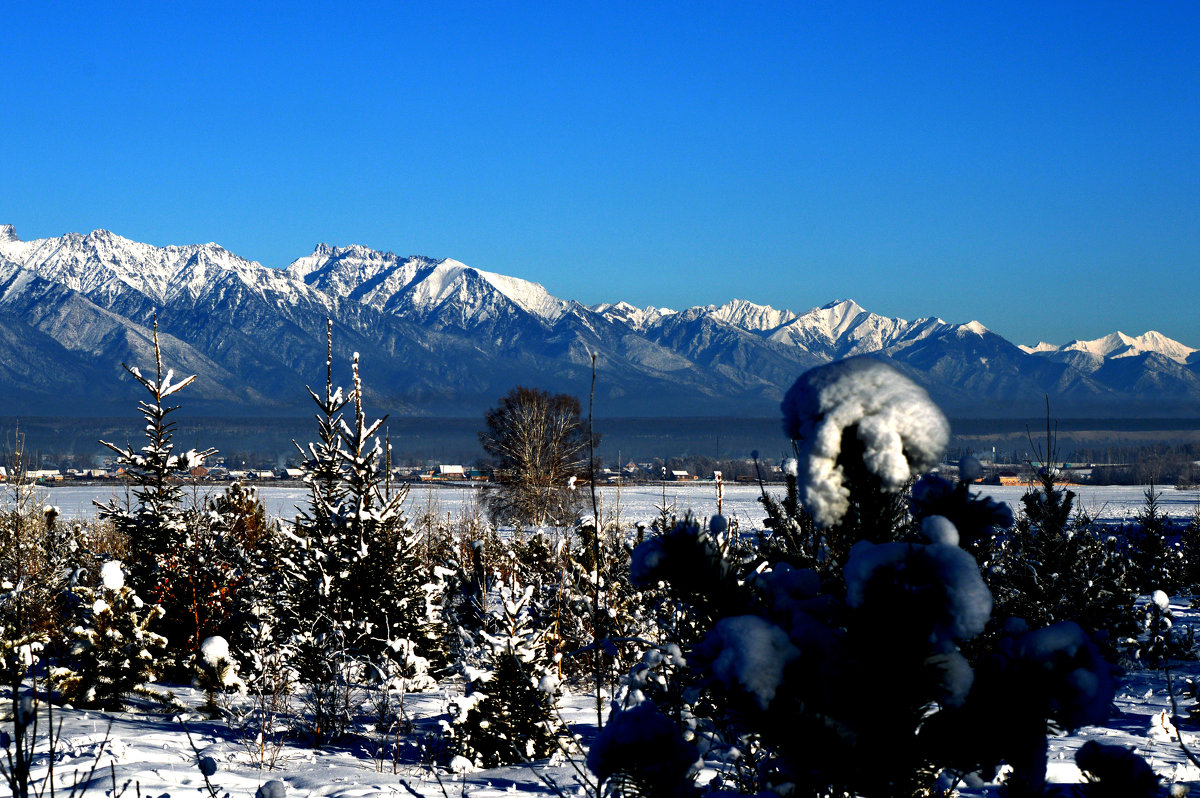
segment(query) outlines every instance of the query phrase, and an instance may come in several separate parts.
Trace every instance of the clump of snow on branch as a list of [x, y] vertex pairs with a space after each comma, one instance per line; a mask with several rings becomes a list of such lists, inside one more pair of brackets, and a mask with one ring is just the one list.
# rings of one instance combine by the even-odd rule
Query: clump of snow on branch
[[236, 663], [230, 654], [229, 645], [224, 637], [218, 635], [205, 638], [200, 645], [200, 659], [212, 685], [224, 688], [233, 688], [240, 692], [246, 692], [246, 685], [238, 675], [238, 671]]
[[914, 601], [927, 610], [936, 602], [936, 617], [931, 618], [930, 642], [943, 649], [952, 648], [954, 640], [966, 640], [982, 632], [991, 614], [993, 598], [981, 576], [976, 562], [968, 553], [956, 546], [943, 543], [924, 545], [899, 542], [877, 544], [861, 541], [853, 547], [845, 572], [847, 605], [855, 609], [869, 604], [884, 605], [890, 613], [904, 613], [906, 603]]
[[792, 644], [785, 630], [754, 614], [720, 619], [694, 654], [699, 661], [709, 661], [708, 668], [715, 678], [733, 692], [743, 692], [752, 697], [761, 709], [767, 709], [784, 679], [784, 672], [789, 663], [800, 657], [800, 651]]
[[112, 560], [104, 563], [101, 567], [100, 573], [101, 577], [101, 581], [105, 588], [111, 591], [119, 591], [125, 585], [125, 577], [121, 561]]
[[224, 660], [229, 660], [229, 649], [228, 644], [225, 638], [220, 636], [212, 636], [203, 640], [200, 647], [200, 654], [206, 665], [215, 668]]
[[1046, 689], [1054, 718], [1069, 729], [1100, 722], [1107, 717], [1116, 687], [1114, 668], [1106, 662], [1096, 646], [1080, 626], [1069, 620], [1048, 627], [1028, 632], [1016, 642], [1015, 655], [1029, 665], [1028, 677]]
[[814, 368], [801, 376], [787, 393], [782, 403], [785, 435], [797, 442], [800, 459], [799, 487], [804, 503], [819, 524], [826, 526], [836, 524], [848, 509], [849, 493], [840, 459], [844, 433], [852, 427], [864, 449], [863, 462], [867, 470], [879, 478], [884, 490], [899, 491], [910, 478], [936, 466], [949, 439], [949, 426], [946, 418], [921, 387], [884, 362], [868, 358], [853, 358]]
[[921, 532], [931, 543], [955, 546], [959, 544], [959, 533], [957, 528], [946, 516], [932, 515], [924, 518], [921, 523]]

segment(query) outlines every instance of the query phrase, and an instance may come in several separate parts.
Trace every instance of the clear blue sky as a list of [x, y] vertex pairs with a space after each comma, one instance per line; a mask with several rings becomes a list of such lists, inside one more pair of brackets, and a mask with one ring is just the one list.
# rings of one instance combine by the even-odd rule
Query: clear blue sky
[[883, 315], [979, 320], [1014, 341], [1031, 343], [1154, 329], [1200, 348], [1200, 3], [793, 3], [448, 4], [76, 4], [16, 2], [4, 11], [0, 132], [0, 217], [26, 239], [101, 228], [153, 244], [213, 242], [270, 266], [284, 266], [322, 241], [443, 257], [540, 282], [559, 297], [677, 307], [742, 298], [800, 311], [846, 296]]

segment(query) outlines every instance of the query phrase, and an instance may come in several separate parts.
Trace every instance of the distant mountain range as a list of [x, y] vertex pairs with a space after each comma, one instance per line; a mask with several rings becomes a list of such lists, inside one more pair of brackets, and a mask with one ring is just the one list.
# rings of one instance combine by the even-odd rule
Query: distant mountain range
[[1200, 415], [1200, 352], [1153, 331], [1134, 338], [1118, 332], [1094, 341], [1016, 346], [976, 321], [956, 325], [934, 317], [910, 321], [873, 314], [845, 299], [800, 314], [739, 300], [678, 311], [619, 303], [590, 306], [554, 297], [536, 283], [473, 268], [459, 262], [322, 244], [284, 269], [273, 269], [239, 257], [215, 244], [156, 247], [103, 231], [22, 242], [10, 224], [0, 226], [0, 384], [8, 414], [99, 416], [128, 413], [139, 395], [119, 364], [145, 364], [152, 359], [150, 326], [157, 311], [166, 365], [200, 377], [180, 400], [198, 414], [251, 416], [307, 413], [306, 385], [324, 380], [325, 320], [333, 319], [340, 383], [348, 383], [348, 357], [360, 351], [368, 398], [376, 412], [442, 416], [478, 414], [512, 386], [523, 383], [587, 397], [592, 353], [596, 354], [598, 416], [771, 416], [786, 388], [808, 367], [843, 357], [868, 353], [889, 360], [923, 384], [952, 415], [1036, 416], [1047, 393], [1056, 415]]

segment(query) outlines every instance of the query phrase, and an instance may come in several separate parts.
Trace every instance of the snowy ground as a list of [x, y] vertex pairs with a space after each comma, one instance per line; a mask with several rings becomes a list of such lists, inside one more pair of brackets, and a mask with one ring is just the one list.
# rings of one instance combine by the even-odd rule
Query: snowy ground
[[[690, 509], [696, 516], [707, 517], [717, 513], [716, 486], [710, 482], [692, 482], [625, 486], [620, 489], [605, 487], [601, 489], [601, 508], [606, 517], [617, 511], [622, 522], [648, 521], [657, 515], [658, 509], [664, 502], [681, 516]], [[1145, 488], [1136, 486], [1078, 486], [1070, 488], [1078, 494], [1078, 505], [1101, 520], [1118, 521], [1132, 517], [1143, 506]], [[406, 503], [410, 517], [431, 507], [440, 514], [456, 517], [478, 500], [478, 486], [413, 486]], [[95, 517], [94, 501], [106, 502], [115, 495], [121, 497], [124, 493], [110, 485], [52, 487], [46, 490], [46, 501], [59, 507], [65, 519]], [[764, 516], [758, 501], [760, 491], [757, 485], [733, 484], [724, 486], [723, 511], [743, 525], [757, 527]], [[306, 503], [307, 493], [302, 485], [267, 485], [257, 487], [269, 515], [289, 519], [296, 515], [296, 507]], [[1171, 516], [1182, 519], [1190, 518], [1200, 502], [1200, 490], [1179, 490], [1164, 488], [1159, 491], [1162, 510]], [[1026, 488], [1019, 486], [977, 486], [979, 492], [1018, 507]], [[191, 495], [197, 498], [221, 488], [203, 484]], [[768, 492], [780, 494], [784, 491], [780, 484], [767, 487]]]
[[[58, 711], [64, 725], [55, 758], [60, 784], [70, 784], [76, 771], [83, 779], [96, 763], [90, 794], [98, 796], [129, 783], [124, 795], [165, 796], [208, 795], [197, 760], [211, 757], [216, 771], [209, 777], [217, 796], [253, 796], [260, 785], [275, 779], [286, 785], [286, 796], [472, 796], [479, 798], [519, 795], [580, 795], [576, 767], [582, 767], [582, 754], [553, 763], [546, 761], [462, 775], [431, 769], [417, 745], [421, 732], [433, 732], [455, 685], [442, 685], [437, 691], [405, 696], [404, 713], [413, 723], [414, 735], [403, 739], [398, 763], [374, 760], [370, 751], [378, 744], [367, 725], [361, 723], [351, 742], [322, 751], [290, 746], [281, 751], [275, 769], [263, 769], [228, 723], [209, 719], [198, 710], [204, 697], [191, 688], [172, 688], [188, 710], [163, 713], [145, 703], [128, 713]], [[1086, 727], [1073, 736], [1051, 738], [1049, 777], [1053, 783], [1076, 783], [1082, 778], [1073, 761], [1075, 751], [1089, 739], [1130, 747], [1146, 758], [1167, 783], [1200, 784], [1200, 769], [1189, 763], [1177, 741], [1163, 671], [1133, 670], [1118, 693], [1114, 714], [1104, 727]], [[596, 734], [593, 696], [578, 693], [566, 696], [562, 703], [562, 717], [585, 743]], [[1172, 603], [1179, 625], [1200, 624], [1200, 615], [1178, 599]], [[1200, 676], [1200, 663], [1177, 664], [1173, 677], [1177, 692], [1188, 676]], [[1200, 724], [1183, 723], [1184, 743], [1200, 753]], [[961, 790], [962, 796], [994, 795], [995, 785]], [[45, 776], [47, 756], [39, 757], [37, 777]], [[1179, 698], [1180, 715], [1186, 717], [1190, 699]], [[709, 764], [700, 773], [704, 783], [714, 772]], [[546, 785], [551, 780], [560, 792]]]
[[[261, 759], [224, 720], [212, 720], [197, 709], [203, 704], [203, 694], [191, 688], [171, 687], [178, 700], [193, 709], [166, 714], [144, 700], [130, 712], [56, 710], [55, 722], [64, 721], [55, 759], [56, 784], [70, 786], [77, 775], [85, 783], [91, 773], [89, 795], [170, 796], [209, 795], [200, 763], [209, 758], [216, 769], [208, 779], [218, 796], [254, 796], [260, 786], [275, 779], [286, 786], [286, 796], [453, 795], [480, 798], [517, 794], [554, 794], [544, 782], [548, 778], [570, 796], [576, 793], [575, 767], [569, 761], [536, 763], [459, 775], [425, 765], [417, 743], [421, 732], [432, 733], [444, 711], [448, 688], [405, 696], [404, 710], [417, 732], [401, 740], [399, 759], [372, 757], [380, 742], [364, 722], [346, 743], [318, 751], [296, 745], [283, 748], [277, 755], [274, 768], [260, 768]], [[575, 695], [563, 701], [562, 714], [573, 730], [587, 739], [595, 735], [594, 698]], [[46, 775], [48, 745], [44, 740], [34, 778], [39, 784]]]

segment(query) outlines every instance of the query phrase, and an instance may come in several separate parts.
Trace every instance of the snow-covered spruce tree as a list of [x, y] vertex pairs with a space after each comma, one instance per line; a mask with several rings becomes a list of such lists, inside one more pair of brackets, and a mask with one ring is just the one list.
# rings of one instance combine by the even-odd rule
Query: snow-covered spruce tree
[[297, 679], [305, 686], [309, 728], [314, 746], [319, 747], [343, 734], [350, 711], [350, 681], [353, 662], [341, 620], [340, 583], [350, 575], [341, 564], [349, 561], [348, 541], [344, 535], [342, 514], [346, 494], [341, 432], [343, 410], [349, 401], [340, 388], [332, 387], [332, 321], [327, 322], [327, 377], [323, 396], [307, 388], [317, 408], [318, 441], [296, 447], [304, 457], [309, 500], [295, 520], [292, 552], [282, 560], [287, 582], [293, 586], [291, 604], [278, 619], [282, 636], [295, 642]]
[[[350, 573], [339, 587], [344, 617], [361, 639], [361, 647], [374, 659], [388, 658], [403, 673], [413, 662], [413, 649], [426, 659], [440, 656], [441, 646], [425, 588], [431, 578], [418, 557], [416, 537], [407, 524], [402, 508], [407, 489], [391, 490], [387, 482], [385, 453], [376, 434], [387, 416], [368, 424], [365, 413], [357, 352], [352, 361], [354, 426], [343, 423], [341, 431], [346, 480], [346, 502], [342, 513], [344, 533], [353, 547], [343, 565]], [[422, 674], [412, 673], [409, 689], [429, 683]]]
[[1181, 575], [1183, 581], [1182, 590], [1196, 598], [1200, 591], [1200, 502], [1193, 509], [1193, 513], [1187, 524], [1181, 532], [1180, 545], [1183, 561], [1183, 569]]
[[[287, 580], [298, 588], [289, 626], [296, 640], [300, 677], [308, 687], [317, 745], [337, 736], [348, 711], [349, 683], [364, 671], [413, 689], [423, 689], [432, 683], [426, 671], [430, 657], [441, 652], [426, 585], [432, 580], [417, 556], [415, 536], [408, 527], [401, 508], [405, 493], [388, 490], [384, 452], [376, 435], [384, 419], [367, 423], [357, 353], [352, 362], [354, 389], [347, 398], [332, 383], [332, 341], [330, 329], [325, 395], [308, 390], [318, 408], [318, 441], [301, 450], [307, 457], [309, 507], [297, 518], [291, 539], [296, 545], [286, 559]], [[349, 405], [354, 409], [353, 423], [346, 422], [342, 411]]]
[[[1100, 636], [1108, 653], [1115, 653], [1118, 638], [1134, 633], [1132, 608], [1137, 597], [1126, 554], [1116, 537], [1074, 509], [1075, 492], [1058, 486], [1058, 474], [1047, 457], [1047, 462], [1036, 471], [1039, 485], [1022, 496], [1022, 509], [1010, 531], [1001, 529], [994, 533], [981, 563], [996, 604], [998, 618], [1019, 617], [1034, 629], [1069, 620]], [[1048, 440], [1047, 450], [1053, 452], [1053, 442]]]
[[545, 630], [532, 626], [529, 608], [533, 590], [503, 586], [500, 590], [500, 607], [492, 616], [493, 632], [483, 632], [487, 655], [484, 669], [467, 669], [469, 682], [466, 694], [450, 702], [452, 748], [456, 757], [462, 757], [474, 768], [490, 768], [548, 757], [559, 748], [558, 738], [563, 732], [554, 710], [558, 681], [546, 652]]
[[122, 506], [115, 497], [106, 504], [97, 503], [100, 517], [111, 522], [116, 530], [129, 540], [129, 579], [134, 588], [165, 607], [160, 628], [172, 641], [176, 664], [182, 666], [195, 654], [202, 638], [212, 632], [226, 610], [225, 597], [235, 570], [219, 557], [199, 508], [183, 506], [183, 485], [177, 474], [186, 473], [216, 452], [212, 449], [176, 454], [172, 438], [175, 424], [169, 415], [179, 408], [165, 403], [167, 399], [194, 381], [194, 375], [176, 382], [173, 370], [164, 371], [155, 316], [153, 332], [155, 372], [148, 378], [137, 367], [123, 366], [150, 396], [138, 403], [145, 421], [146, 444], [138, 450], [99, 441], [117, 455], [115, 463], [124, 468], [133, 485], [134, 506]]
[[[161, 605], [146, 605], [128, 582], [121, 562], [115, 560], [104, 563], [94, 584], [78, 584], [72, 588], [75, 624], [71, 631], [71, 650], [69, 660], [53, 669], [51, 674], [54, 685], [66, 700], [77, 706], [118, 710], [123, 708], [128, 695], [136, 693], [162, 699], [150, 686], [160, 674], [159, 666], [167, 639], [151, 630], [151, 626], [163, 613]], [[78, 577], [90, 576], [79, 572]]]
[[[997, 520], [995, 508], [954, 501], [954, 487], [941, 504], [957, 518], [925, 513], [909, 539], [855, 542], [837, 579], [781, 561], [759, 560], [748, 568], [725, 556], [708, 536], [686, 529], [644, 542], [633, 554], [635, 583], [664, 582], [683, 601], [704, 609], [694, 615], [707, 625], [700, 642], [685, 649], [686, 662], [700, 691], [683, 732], [712, 758], [735, 749], [747, 766], [735, 767], [737, 792], [895, 798], [925, 793], [942, 767], [967, 772], [1007, 762], [1017, 768], [1014, 785], [1032, 790], [1045, 779], [1045, 735], [1050, 722], [1066, 729], [1095, 720], [1113, 698], [1112, 672], [1079, 627], [1072, 624], [1030, 632], [1015, 622], [982, 664], [970, 661], [962, 645], [984, 630], [993, 602], [975, 561], [958, 543], [983, 538]], [[852, 506], [839, 460], [862, 455], [861, 467], [879, 478], [878, 490], [896, 490], [938, 460], [946, 426], [941, 414], [918, 387], [883, 363], [854, 361], [826, 366], [801, 378], [784, 403], [787, 432], [818, 435], [828, 444], [798, 440], [798, 489], [818, 524], [828, 529]], [[610, 788], [648, 783], [653, 775], [636, 762], [602, 771]], [[865, 438], [845, 456], [834, 449], [852, 427]], [[1007, 736], [985, 730], [991, 716], [1008, 713]], [[614, 718], [595, 744], [603, 751], [617, 744]], [[876, 517], [893, 536], [895, 519], [886, 513]], [[658, 794], [687, 794], [679, 785]], [[1035, 691], [1021, 686], [1021, 679], [1040, 684]]]
[[1144, 493], [1144, 503], [1137, 515], [1135, 525], [1125, 533], [1130, 546], [1129, 559], [1132, 566], [1134, 587], [1144, 593], [1158, 589], [1172, 594], [1178, 591], [1184, 580], [1184, 566], [1182, 546], [1180, 542], [1172, 541], [1171, 519], [1162, 511], [1159, 500], [1160, 495], [1152, 482]]

